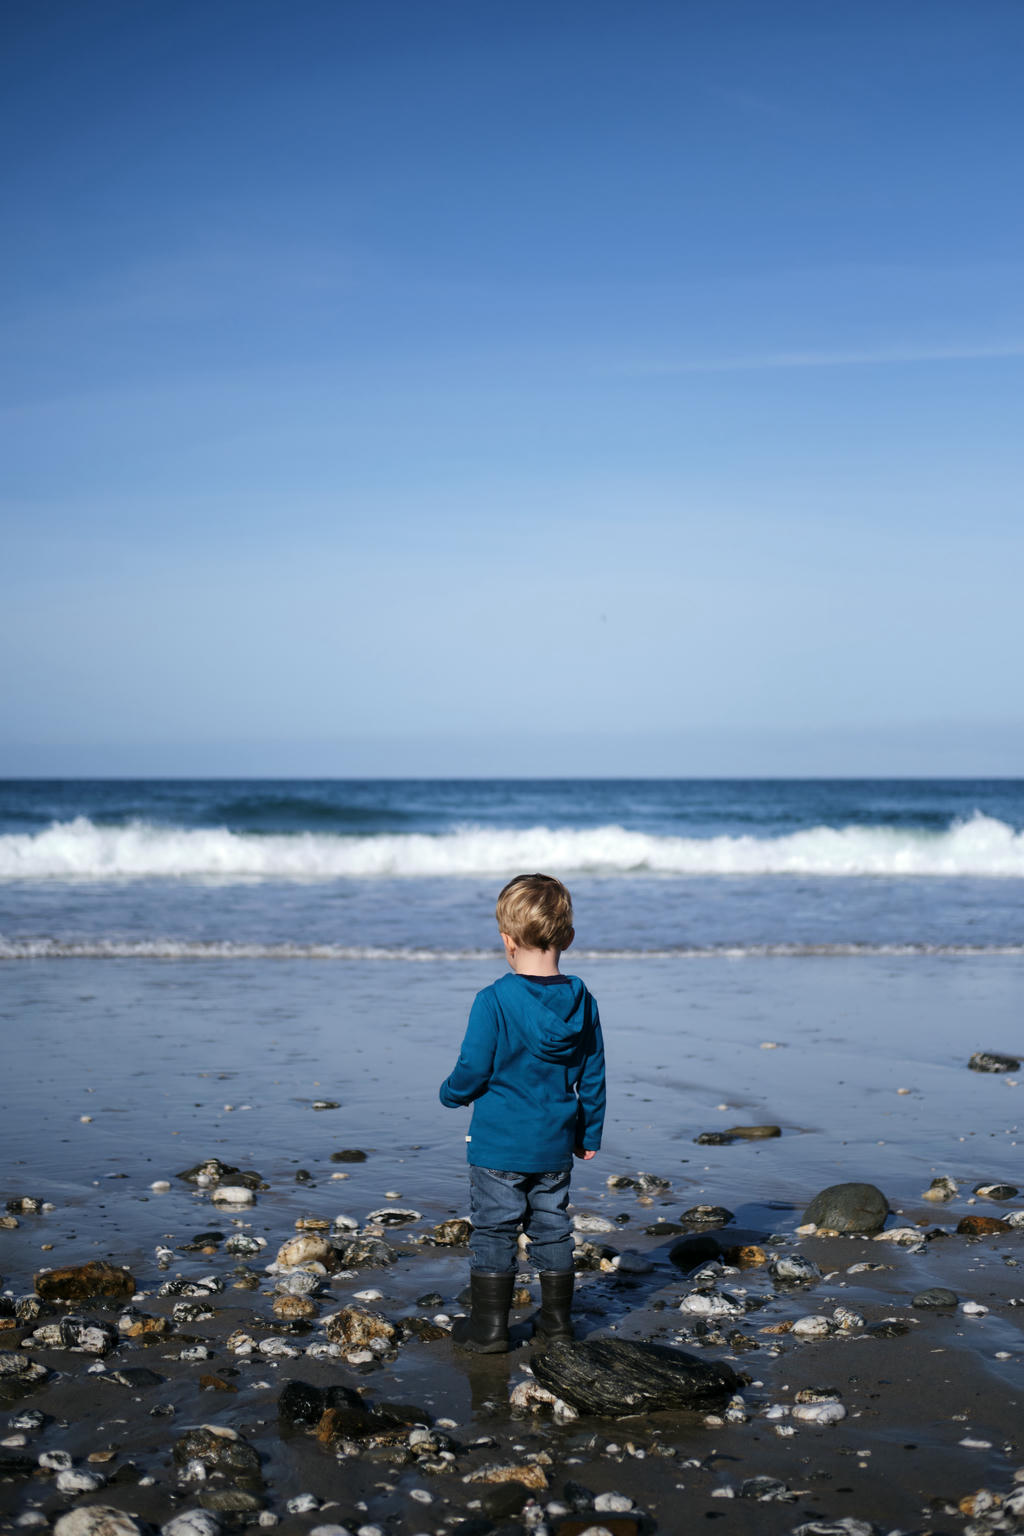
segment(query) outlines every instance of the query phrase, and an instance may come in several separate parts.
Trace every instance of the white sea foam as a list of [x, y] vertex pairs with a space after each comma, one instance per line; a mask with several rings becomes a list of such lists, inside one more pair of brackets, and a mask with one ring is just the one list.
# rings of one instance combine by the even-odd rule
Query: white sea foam
[[137, 821], [119, 827], [99, 826], [82, 816], [35, 833], [0, 836], [0, 880], [210, 879], [224, 881], [315, 881], [375, 877], [505, 876], [516, 869], [549, 867], [566, 874], [755, 875], [1024, 878], [1024, 833], [980, 812], [940, 832], [883, 827], [817, 827], [778, 837], [726, 836], [699, 838], [660, 836], [611, 825], [590, 829], [531, 828], [518, 830], [465, 827], [441, 834], [385, 834], [361, 837], [316, 833], [256, 835], [223, 829], [168, 828]]
[[[242, 961], [246, 960], [423, 963], [446, 962], [496, 962], [500, 956], [496, 950], [343, 945], [161, 939], [134, 940], [117, 938], [65, 939], [50, 937], [6, 938], [0, 935], [0, 962], [63, 959], [133, 959], [179, 961]], [[667, 947], [655, 949], [572, 949], [572, 962], [621, 961], [786, 958], [812, 958], [956, 956], [968, 957], [1023, 956], [1024, 944], [984, 945], [942, 944], [782, 943], [736, 945]]]

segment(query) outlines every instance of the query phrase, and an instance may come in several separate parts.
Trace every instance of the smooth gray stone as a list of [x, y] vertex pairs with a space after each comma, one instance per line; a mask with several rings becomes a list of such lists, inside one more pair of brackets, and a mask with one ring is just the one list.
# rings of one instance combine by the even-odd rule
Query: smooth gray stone
[[913, 1297], [911, 1305], [919, 1309], [956, 1308], [959, 1299], [955, 1293], [947, 1288], [941, 1287], [933, 1287], [918, 1293]]
[[817, 1194], [803, 1213], [800, 1224], [808, 1224], [842, 1233], [871, 1233], [881, 1229], [889, 1212], [889, 1204], [886, 1197], [876, 1186], [867, 1183], [851, 1182], [831, 1186]]

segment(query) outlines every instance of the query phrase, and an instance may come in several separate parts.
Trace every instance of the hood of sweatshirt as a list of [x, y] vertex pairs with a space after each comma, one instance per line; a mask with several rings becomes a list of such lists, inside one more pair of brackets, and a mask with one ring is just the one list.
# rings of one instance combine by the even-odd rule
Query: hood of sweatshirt
[[532, 980], [528, 977], [512, 974], [500, 980], [502, 1006], [507, 1016], [514, 1021], [533, 1054], [546, 1061], [565, 1062], [571, 1060], [591, 1022], [592, 1008], [585, 986], [579, 978], [567, 976], [564, 981], [551, 985]]

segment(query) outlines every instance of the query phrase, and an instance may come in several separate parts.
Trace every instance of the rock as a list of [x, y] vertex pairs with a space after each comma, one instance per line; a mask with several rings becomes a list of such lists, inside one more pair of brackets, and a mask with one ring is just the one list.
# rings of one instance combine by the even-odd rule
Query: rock
[[1011, 1056], [993, 1052], [983, 1052], [975, 1052], [969, 1059], [968, 1068], [976, 1072], [985, 1073], [999, 1073], [1019, 1070], [1021, 1065], [1020, 1060]]
[[347, 1348], [358, 1348], [371, 1346], [378, 1339], [389, 1345], [395, 1341], [396, 1329], [382, 1314], [358, 1307], [346, 1307], [325, 1319], [325, 1327], [328, 1339]]
[[953, 1291], [943, 1287], [933, 1287], [917, 1293], [913, 1298], [911, 1304], [914, 1308], [926, 1309], [955, 1308], [958, 1304], [959, 1298]]
[[1004, 1201], [1011, 1200], [1017, 1197], [1019, 1192], [1018, 1188], [1009, 1184], [995, 1183], [982, 1183], [975, 1186], [973, 1192], [977, 1196], [997, 1201]]
[[754, 1126], [733, 1126], [724, 1133], [735, 1138], [749, 1140], [772, 1139], [781, 1137], [781, 1128], [777, 1125], [758, 1125]]
[[211, 1158], [177, 1174], [178, 1178], [197, 1185], [202, 1188], [217, 1184], [233, 1181], [250, 1189], [258, 1189], [266, 1186], [260, 1174], [252, 1170], [244, 1171], [230, 1165], [222, 1163], [216, 1158]]
[[873, 1337], [886, 1339], [904, 1336], [910, 1331], [910, 1323], [898, 1318], [888, 1318], [868, 1325], [866, 1332]]
[[466, 1218], [454, 1218], [438, 1224], [434, 1227], [429, 1240], [439, 1246], [462, 1246], [467, 1245], [472, 1234], [472, 1223]]
[[733, 1213], [722, 1207], [705, 1205], [698, 1205], [683, 1212], [680, 1219], [685, 1224], [692, 1226], [720, 1226], [725, 1225], [735, 1219]]
[[650, 1195], [667, 1192], [671, 1187], [671, 1181], [665, 1177], [641, 1171], [636, 1176], [636, 1187], [641, 1194]]
[[101, 1473], [77, 1469], [67, 1469], [59, 1472], [53, 1482], [58, 1492], [67, 1495], [95, 1492], [105, 1485], [106, 1479]]
[[217, 1203], [238, 1206], [249, 1206], [255, 1203], [255, 1194], [251, 1189], [243, 1185], [219, 1185], [213, 1189], [211, 1197], [213, 1201]]
[[162, 1384], [166, 1378], [146, 1367], [127, 1366], [119, 1369], [106, 1371], [98, 1378], [102, 1382], [121, 1386], [132, 1391], [146, 1390]]
[[337, 1255], [329, 1240], [317, 1233], [302, 1233], [282, 1244], [277, 1254], [275, 1263], [284, 1268], [294, 1268], [311, 1263], [320, 1263], [328, 1270], [337, 1267]]
[[576, 1212], [571, 1219], [574, 1230], [586, 1233], [608, 1233], [615, 1230], [613, 1222], [604, 1217], [589, 1212]]
[[742, 1316], [744, 1312], [742, 1303], [724, 1294], [702, 1292], [698, 1291], [683, 1298], [679, 1304], [679, 1310], [688, 1315], [708, 1320]]
[[464, 1476], [463, 1482], [469, 1484], [480, 1483], [493, 1484], [513, 1482], [521, 1484], [528, 1489], [539, 1491], [547, 1489], [548, 1481], [543, 1468], [535, 1463], [520, 1464], [488, 1464]]
[[654, 1266], [646, 1256], [629, 1250], [623, 1250], [613, 1262], [618, 1273], [622, 1275], [645, 1275], [653, 1272]]
[[845, 1516], [832, 1521], [826, 1520], [816, 1520], [797, 1526], [789, 1536], [876, 1536], [878, 1529], [873, 1523], [851, 1516]]
[[62, 1348], [99, 1356], [105, 1356], [113, 1351], [120, 1342], [119, 1332], [114, 1326], [106, 1322], [70, 1315], [60, 1319], [59, 1328]]
[[703, 1408], [722, 1402], [740, 1390], [742, 1382], [728, 1366], [703, 1360], [672, 1348], [623, 1340], [595, 1339], [582, 1342], [556, 1342], [533, 1356], [531, 1363], [537, 1382], [581, 1413], [620, 1416], [666, 1408]]
[[367, 1161], [367, 1152], [356, 1149], [343, 1149], [330, 1154], [330, 1161], [336, 1163], [361, 1163]]
[[276, 1297], [273, 1304], [273, 1311], [276, 1316], [284, 1320], [307, 1319], [315, 1318], [318, 1314], [318, 1308], [316, 1304], [309, 1296], [288, 1294], [283, 1294]]
[[708, 1234], [683, 1237], [670, 1248], [669, 1261], [686, 1273], [705, 1263], [718, 1259], [722, 1256], [722, 1249], [717, 1239]]
[[325, 1445], [338, 1438], [358, 1439], [415, 1424], [423, 1425], [430, 1422], [430, 1415], [420, 1408], [405, 1408], [383, 1404], [373, 1407], [352, 1389], [337, 1383], [324, 1389], [299, 1380], [287, 1382], [278, 1402], [278, 1416], [284, 1427], [312, 1430]]
[[947, 1201], [957, 1195], [958, 1189], [956, 1181], [950, 1177], [944, 1175], [934, 1178], [928, 1189], [922, 1193], [922, 1198], [932, 1201], [939, 1202]]
[[404, 1208], [392, 1206], [377, 1209], [369, 1213], [366, 1219], [366, 1225], [375, 1224], [382, 1226], [397, 1226], [409, 1224], [422, 1219], [422, 1213], [410, 1208]]
[[276, 1281], [275, 1290], [279, 1295], [310, 1298], [318, 1294], [324, 1287], [323, 1277], [308, 1270], [296, 1270], [280, 1276]]
[[1013, 1226], [1005, 1219], [992, 1217], [970, 1215], [961, 1219], [956, 1228], [957, 1233], [963, 1235], [992, 1235], [1010, 1232], [1014, 1230]]
[[194, 1460], [201, 1461], [208, 1471], [222, 1472], [229, 1480], [247, 1482], [260, 1479], [260, 1456], [254, 1448], [234, 1431], [221, 1426], [201, 1425], [188, 1430], [175, 1443], [173, 1453], [175, 1462], [181, 1467]]
[[851, 1182], [831, 1186], [818, 1193], [807, 1207], [802, 1218], [802, 1224], [813, 1224], [820, 1230], [842, 1233], [872, 1233], [883, 1227], [890, 1206], [883, 1193], [873, 1184]]
[[793, 1405], [792, 1416], [794, 1422], [819, 1425], [832, 1425], [840, 1422], [847, 1417], [847, 1411], [844, 1405], [836, 1399]]
[[784, 1481], [763, 1474], [744, 1479], [738, 1490], [738, 1497], [745, 1499], [751, 1499], [761, 1502], [794, 1502], [799, 1495], [794, 1493]]
[[170, 1332], [171, 1325], [168, 1319], [146, 1314], [133, 1307], [129, 1307], [118, 1319], [118, 1330], [126, 1338], [136, 1338], [154, 1335], [161, 1336]]
[[731, 1266], [739, 1268], [757, 1268], [768, 1264], [768, 1256], [764, 1248], [755, 1244], [748, 1244], [727, 1248], [722, 1255], [725, 1262]]
[[806, 1284], [821, 1279], [821, 1272], [817, 1265], [800, 1254], [783, 1254], [772, 1259], [768, 1266], [768, 1272], [774, 1281], [786, 1284]]
[[34, 1278], [35, 1291], [41, 1299], [50, 1301], [69, 1300], [81, 1300], [100, 1295], [121, 1299], [130, 1299], [136, 1291], [136, 1280], [127, 1270], [116, 1267], [102, 1260], [96, 1260], [81, 1265], [67, 1266], [39, 1273]]
[[266, 1239], [253, 1237], [243, 1233], [239, 1233], [230, 1236], [224, 1246], [224, 1252], [230, 1254], [250, 1257], [260, 1252], [266, 1245]]
[[145, 1527], [133, 1517], [112, 1506], [95, 1504], [75, 1509], [61, 1516], [54, 1525], [54, 1536], [143, 1536]]
[[696, 1145], [705, 1146], [722, 1146], [731, 1145], [735, 1139], [730, 1133], [719, 1131], [699, 1133], [693, 1140]]
[[383, 1239], [371, 1236], [363, 1236], [344, 1241], [336, 1241], [334, 1246], [337, 1262], [344, 1268], [376, 1268], [385, 1267], [396, 1261], [397, 1253]]
[[828, 1336], [832, 1331], [832, 1325], [827, 1317], [820, 1315], [807, 1315], [794, 1321], [791, 1330], [794, 1335], [804, 1338], [818, 1338]]
[[256, 1513], [262, 1509], [263, 1501], [254, 1494], [238, 1487], [212, 1487], [201, 1489], [199, 1495], [200, 1502], [205, 1509], [218, 1513], [233, 1515], [240, 1515]]
[[7, 1392], [16, 1392], [45, 1381], [50, 1374], [45, 1367], [34, 1361], [26, 1354], [5, 1351], [0, 1353], [0, 1386]]
[[623, 1513], [634, 1509], [635, 1505], [633, 1500], [628, 1496], [617, 1492], [609, 1491], [597, 1495], [594, 1501], [594, 1509], [601, 1513]]
[[600, 1245], [585, 1241], [581, 1242], [577, 1241], [573, 1254], [574, 1269], [579, 1271], [598, 1270], [608, 1270], [611, 1261], [617, 1256], [617, 1250], [607, 1245]]
[[160, 1536], [219, 1536], [220, 1523], [211, 1512], [199, 1509], [184, 1512], [174, 1517], [161, 1527]]

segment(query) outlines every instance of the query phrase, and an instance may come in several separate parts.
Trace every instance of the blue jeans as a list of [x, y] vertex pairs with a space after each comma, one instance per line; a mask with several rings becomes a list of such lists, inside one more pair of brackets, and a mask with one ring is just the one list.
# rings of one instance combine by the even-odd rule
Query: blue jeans
[[471, 1217], [473, 1228], [470, 1244], [472, 1270], [496, 1273], [515, 1272], [518, 1234], [521, 1226], [531, 1238], [530, 1260], [539, 1270], [567, 1272], [573, 1269], [573, 1246], [568, 1206], [571, 1169], [543, 1173], [494, 1170], [470, 1165]]

